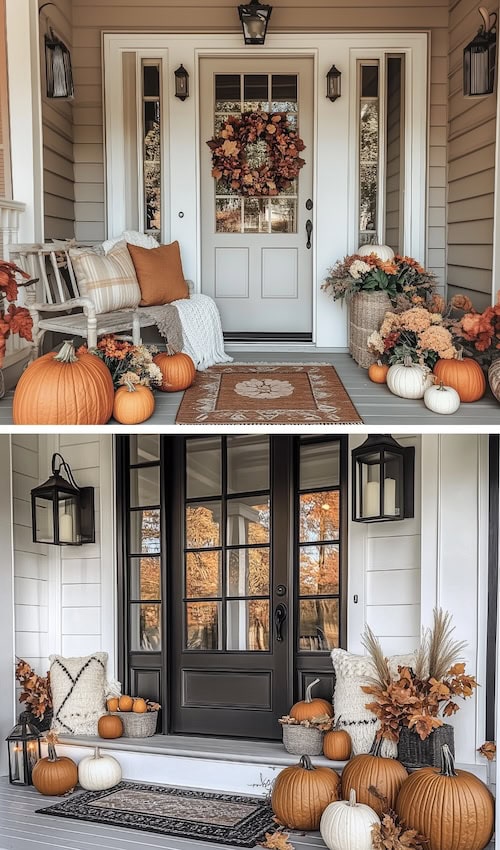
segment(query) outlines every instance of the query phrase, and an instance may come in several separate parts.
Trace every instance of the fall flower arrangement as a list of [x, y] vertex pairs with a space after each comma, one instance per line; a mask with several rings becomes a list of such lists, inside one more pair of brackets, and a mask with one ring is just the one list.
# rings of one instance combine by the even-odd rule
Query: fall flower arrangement
[[109, 369], [115, 389], [121, 385], [134, 384], [142, 385], [151, 388], [160, 387], [162, 383], [162, 375], [160, 369], [153, 361], [153, 357], [158, 351], [155, 346], [134, 345], [130, 342], [118, 339], [114, 334], [102, 337], [99, 341], [96, 348], [89, 349], [85, 346], [80, 347], [79, 352], [88, 352], [100, 358]]
[[[289, 187], [305, 163], [299, 154], [306, 148], [296, 130], [292, 128], [284, 113], [248, 112], [240, 116], [230, 115], [219, 131], [207, 144], [212, 152], [212, 175], [225, 189], [235, 191], [247, 196], [275, 196]], [[261, 164], [258, 156], [253, 163], [247, 146], [263, 142], [268, 148]]]
[[0, 299], [9, 303], [7, 310], [2, 304], [0, 311], [0, 368], [3, 363], [6, 347], [6, 341], [11, 333], [18, 333], [20, 337], [28, 341], [32, 341], [32, 319], [27, 308], [18, 306], [14, 303], [18, 296], [18, 287], [21, 283], [20, 278], [31, 283], [36, 282], [30, 280], [30, 275], [25, 272], [13, 263], [0, 260]]
[[451, 303], [455, 311], [462, 311], [462, 318], [451, 319], [454, 332], [459, 339], [465, 353], [477, 360], [483, 368], [487, 368], [493, 361], [500, 357], [500, 292], [496, 304], [488, 307], [481, 314], [474, 310], [470, 301], [466, 296], [455, 296]]
[[438, 359], [452, 359], [458, 356], [451, 331], [444, 323], [443, 316], [422, 306], [417, 306], [399, 313], [387, 312], [379, 330], [371, 334], [368, 340], [368, 347], [381, 361], [391, 364], [404, 362], [406, 357], [426, 368], [432, 370]]
[[52, 698], [50, 688], [50, 674], [48, 671], [45, 677], [40, 676], [36, 674], [31, 665], [22, 659], [19, 659], [16, 667], [15, 678], [21, 684], [22, 690], [19, 697], [19, 701], [25, 703], [31, 713], [39, 719], [43, 719], [46, 713], [52, 709]]
[[376, 736], [398, 742], [401, 727], [405, 726], [415, 731], [423, 741], [437, 728], [444, 724], [439, 714], [449, 717], [456, 713], [460, 707], [455, 700], [472, 696], [477, 685], [475, 678], [465, 674], [465, 664], [459, 661], [466, 644], [452, 639], [451, 614], [435, 608], [433, 626], [423, 634], [421, 644], [417, 652], [414, 668], [398, 667], [398, 680], [393, 680], [379, 642], [367, 625], [363, 641], [377, 672], [377, 678], [361, 688], [375, 699], [365, 706], [377, 716], [381, 724]]
[[435, 277], [412, 258], [399, 255], [390, 260], [383, 260], [374, 254], [363, 256], [355, 254], [340, 260], [329, 270], [321, 288], [336, 300], [361, 292], [385, 292], [395, 304], [397, 297], [404, 297], [408, 305], [425, 304], [432, 298]]

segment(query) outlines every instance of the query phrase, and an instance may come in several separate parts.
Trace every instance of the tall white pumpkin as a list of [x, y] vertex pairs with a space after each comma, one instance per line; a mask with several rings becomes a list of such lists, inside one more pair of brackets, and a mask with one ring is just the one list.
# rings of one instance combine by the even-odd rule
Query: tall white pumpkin
[[391, 261], [394, 257], [394, 252], [388, 245], [366, 244], [359, 247], [356, 253], [360, 256], [369, 256], [370, 254], [374, 254], [383, 261]]
[[320, 826], [321, 835], [329, 850], [372, 850], [373, 846], [372, 837], [372, 826], [381, 822], [375, 811], [365, 804], [356, 803], [356, 792], [351, 788], [349, 800], [336, 802], [329, 804], [321, 817]]
[[122, 771], [119, 762], [111, 756], [101, 754], [97, 746], [93, 755], [84, 758], [78, 765], [78, 776], [80, 785], [86, 790], [95, 791], [106, 790], [113, 787], [119, 783], [122, 777]]
[[415, 399], [423, 398], [426, 390], [432, 385], [433, 381], [432, 376], [422, 367], [418, 364], [412, 362], [411, 357], [406, 356], [403, 363], [398, 363], [391, 366], [387, 374], [387, 386], [392, 393], [402, 398]]

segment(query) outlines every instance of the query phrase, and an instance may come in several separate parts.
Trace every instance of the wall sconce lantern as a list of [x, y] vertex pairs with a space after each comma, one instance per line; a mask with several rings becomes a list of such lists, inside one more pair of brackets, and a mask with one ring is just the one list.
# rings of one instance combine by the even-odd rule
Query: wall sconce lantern
[[[37, 542], [58, 545], [79, 545], [95, 542], [94, 503], [94, 487], [78, 487], [74, 479], [70, 467], [57, 452], [52, 458], [52, 475], [48, 480], [31, 491], [32, 520], [33, 542]], [[61, 469], [66, 473], [67, 479], [61, 475]]]
[[41, 757], [40, 734], [28, 721], [30, 715], [25, 712], [20, 715], [18, 724], [12, 730], [6, 739], [8, 746], [9, 770], [9, 780], [10, 784], [22, 786], [32, 786], [32, 771], [35, 765]]
[[74, 94], [74, 88], [72, 72], [71, 57], [69, 50], [63, 42], [54, 35], [52, 28], [45, 36], [46, 83], [47, 98], [73, 98]]
[[492, 31], [496, 28], [497, 17], [496, 13], [490, 14], [485, 7], [479, 7], [479, 12], [484, 21], [474, 39], [465, 47], [463, 55], [463, 91], [465, 97], [483, 96], [493, 93], [494, 87], [496, 56], [496, 32]]
[[189, 96], [189, 74], [182, 64], [174, 71], [175, 79], [175, 96], [182, 101], [185, 101]]
[[332, 65], [326, 76], [327, 84], [327, 97], [333, 102], [341, 96], [341, 72], [337, 69], [335, 65]]
[[414, 475], [415, 453], [414, 447], [403, 447], [389, 435], [368, 436], [362, 445], [352, 451], [352, 486], [353, 492], [352, 517], [353, 521], [365, 523], [402, 520], [414, 516]]
[[243, 32], [245, 44], [250, 45], [264, 45], [268, 26], [272, 11], [272, 6], [258, 2], [258, 0], [251, 0], [250, 4], [243, 4], [238, 6], [238, 10]]

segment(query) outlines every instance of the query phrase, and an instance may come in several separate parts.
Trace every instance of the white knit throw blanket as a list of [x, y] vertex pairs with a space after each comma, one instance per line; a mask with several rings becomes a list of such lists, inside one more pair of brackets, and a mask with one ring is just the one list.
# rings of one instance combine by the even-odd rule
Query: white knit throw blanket
[[199, 372], [217, 363], [232, 362], [232, 358], [227, 355], [224, 350], [224, 343], [220, 318], [216, 305], [212, 298], [202, 294], [192, 294], [188, 299], [180, 299], [162, 307], [154, 307], [147, 311], [153, 315], [160, 333], [175, 345], [180, 342], [178, 324], [175, 320], [172, 308], [176, 309], [182, 332], [182, 351], [190, 356]]

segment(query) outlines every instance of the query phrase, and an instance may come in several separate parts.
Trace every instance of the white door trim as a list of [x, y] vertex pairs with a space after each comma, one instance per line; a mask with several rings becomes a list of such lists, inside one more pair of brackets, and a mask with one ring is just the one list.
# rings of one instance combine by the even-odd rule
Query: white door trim
[[[421, 119], [428, 114], [428, 32], [406, 33], [270, 33], [263, 47], [242, 47], [240, 34], [146, 33], [114, 33], [102, 34], [104, 75], [105, 143], [107, 170], [107, 209], [108, 233], [124, 218], [120, 177], [120, 134], [121, 52], [128, 50], [149, 50], [166, 51], [168, 64], [166, 85], [168, 104], [166, 139], [169, 156], [170, 184], [169, 188], [170, 220], [162, 238], [181, 242], [185, 276], [194, 280], [198, 292], [201, 278], [200, 177], [199, 63], [203, 56], [314, 56], [315, 111], [313, 271], [313, 341], [318, 348], [343, 349], [347, 343], [346, 311], [339, 302], [334, 302], [319, 289], [328, 267], [355, 246], [352, 197], [352, 154], [349, 138], [352, 133], [352, 99], [355, 86], [352, 76], [352, 57], [374, 51], [405, 53], [412, 58], [407, 75], [407, 92], [415, 82], [415, 89], [408, 99], [407, 150], [406, 177], [410, 180], [406, 195], [406, 251], [425, 263], [428, 121]], [[171, 83], [174, 69], [182, 63], [190, 75], [190, 97], [184, 103], [175, 98]], [[333, 104], [327, 99], [325, 78], [333, 60], [342, 73], [342, 97]], [[346, 217], [346, 205], [349, 201], [350, 213]]]

